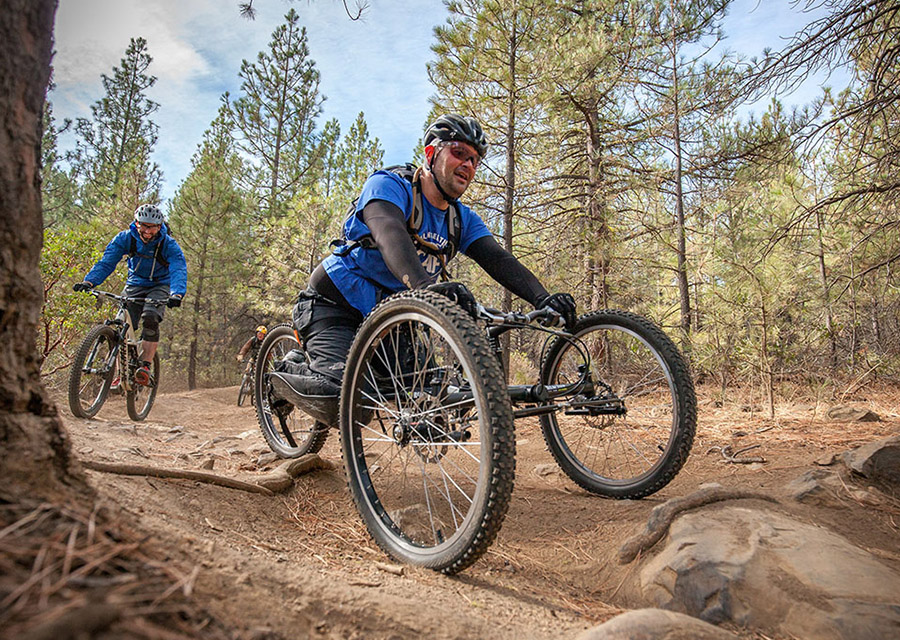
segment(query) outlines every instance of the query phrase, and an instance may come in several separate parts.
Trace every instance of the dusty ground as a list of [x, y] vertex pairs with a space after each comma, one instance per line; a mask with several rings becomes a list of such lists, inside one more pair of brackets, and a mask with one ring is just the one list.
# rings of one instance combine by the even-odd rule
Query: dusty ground
[[[675, 481], [660, 493], [642, 501], [611, 501], [588, 495], [555, 471], [535, 418], [517, 422], [517, 477], [511, 507], [497, 542], [479, 562], [456, 578], [405, 567], [400, 575], [369, 538], [348, 496], [340, 459], [338, 434], [333, 432], [321, 455], [336, 468], [299, 477], [289, 493], [268, 497], [196, 482], [86, 472], [106, 502], [135, 516], [150, 545], [186, 571], [196, 571], [193, 595], [212, 615], [236, 629], [239, 637], [257, 640], [308, 637], [337, 638], [570, 638], [626, 609], [641, 606], [622, 586], [635, 565], [618, 566], [615, 554], [623, 541], [642, 528], [651, 509], [662, 501], [688, 493], [707, 481], [784, 495], [785, 484], [835, 453], [900, 432], [900, 419], [894, 397], [883, 394], [851, 399], [883, 416], [882, 422], [836, 423], [823, 419], [827, 405], [797, 404], [773, 421], [743, 410], [739, 404], [719, 409], [701, 393], [699, 431], [690, 460]], [[60, 405], [78, 459], [195, 469], [212, 459], [215, 473], [249, 480], [279, 463], [258, 464], [268, 450], [257, 426], [253, 407], [236, 407], [237, 387], [160, 395], [147, 421], [137, 424], [128, 421], [122, 397], [112, 397], [95, 420], [76, 420]], [[900, 571], [900, 500], [881, 494], [877, 505], [859, 503], [847, 493], [840, 507], [810, 507], [782, 499], [784, 509], [835, 530]], [[736, 448], [761, 445], [744, 455], [763, 456], [764, 464], [728, 464], [715, 448], [730, 444]], [[771, 637], [744, 630], [746, 638]]]

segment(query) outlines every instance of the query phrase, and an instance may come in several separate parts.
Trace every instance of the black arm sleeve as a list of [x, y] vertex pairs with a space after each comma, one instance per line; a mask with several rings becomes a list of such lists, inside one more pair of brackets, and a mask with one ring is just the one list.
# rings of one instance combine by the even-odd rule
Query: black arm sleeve
[[499, 245], [492, 236], [485, 236], [473, 242], [465, 252], [495, 280], [515, 295], [536, 306], [539, 299], [547, 295], [547, 291], [540, 283], [535, 275], [514, 256]]
[[369, 228], [386, 265], [394, 276], [410, 289], [422, 288], [431, 283], [431, 279], [421, 264], [415, 246], [410, 237], [403, 212], [395, 204], [382, 200], [371, 200], [361, 212], [363, 221]]

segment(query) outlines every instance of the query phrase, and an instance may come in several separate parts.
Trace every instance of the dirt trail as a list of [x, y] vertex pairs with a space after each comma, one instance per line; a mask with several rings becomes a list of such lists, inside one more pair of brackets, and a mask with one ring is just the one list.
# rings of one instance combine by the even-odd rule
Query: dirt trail
[[[886, 397], [883, 405], [871, 400], [866, 405], [886, 418], [883, 422], [843, 424], [822, 421], [823, 407], [795, 407], [790, 414], [769, 422], [745, 413], [714, 408], [712, 402], [701, 400], [700, 423], [692, 457], [675, 481], [658, 494], [642, 501], [613, 501], [592, 497], [561, 476], [546, 451], [536, 418], [517, 422], [517, 479], [510, 510], [499, 537], [485, 557], [459, 576], [447, 577], [429, 571], [393, 565], [371, 541], [355, 511], [345, 485], [337, 432], [333, 432], [320, 455], [335, 467], [299, 477], [289, 492], [269, 497], [197, 482], [86, 472], [106, 502], [129, 513], [163, 555], [188, 571], [199, 568], [194, 595], [208, 611], [256, 640], [296, 637], [349, 638], [570, 638], [628, 608], [642, 606], [622, 586], [635, 565], [619, 566], [615, 557], [622, 542], [643, 527], [650, 509], [668, 498], [687, 494], [706, 482], [782, 494], [787, 483], [832, 454], [900, 431], [900, 418]], [[212, 472], [248, 481], [276, 467], [257, 428], [253, 407], [236, 407], [237, 387], [160, 395], [147, 421], [135, 424], [128, 419], [122, 398], [112, 397], [95, 420], [78, 420], [62, 409], [77, 458], [85, 460], [139, 464], [197, 470], [212, 465]], [[849, 498], [841, 509], [790, 505], [793, 512], [837, 531], [862, 547], [898, 558], [897, 530], [888, 517], [872, 517], [865, 506]], [[729, 464], [719, 452], [727, 444], [735, 449], [759, 443], [752, 453], [767, 460], [760, 464]]]

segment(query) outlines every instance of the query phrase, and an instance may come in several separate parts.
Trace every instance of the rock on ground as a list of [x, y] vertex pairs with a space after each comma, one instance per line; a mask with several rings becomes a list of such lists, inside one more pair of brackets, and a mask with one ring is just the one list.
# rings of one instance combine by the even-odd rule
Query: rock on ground
[[826, 640], [868, 640], [900, 637], [900, 575], [837, 534], [772, 511], [731, 506], [714, 509], [709, 508], [684, 515], [673, 523], [664, 549], [644, 565], [640, 573], [640, 590], [651, 605], [684, 613], [712, 623], [730, 621], [740, 625], [799, 637]]
[[579, 635], [576, 640], [737, 640], [738, 636], [691, 616], [675, 612], [649, 608], [630, 611], [620, 615]]

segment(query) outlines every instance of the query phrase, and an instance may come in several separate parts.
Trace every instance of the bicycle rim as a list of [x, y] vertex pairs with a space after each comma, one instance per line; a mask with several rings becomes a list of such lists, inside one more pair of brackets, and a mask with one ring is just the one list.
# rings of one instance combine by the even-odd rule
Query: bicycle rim
[[686, 461], [693, 440], [696, 416], [696, 401], [687, 368], [675, 345], [649, 321], [633, 314], [610, 311], [586, 316], [579, 321], [575, 341], [557, 340], [548, 351], [541, 376], [545, 384], [567, 384], [578, 380], [585, 353], [589, 354], [596, 398], [610, 398], [609, 408], [619, 406], [623, 410], [591, 415], [589, 408], [576, 402], [566, 410], [542, 417], [544, 437], [552, 454], [570, 478], [588, 491], [616, 498], [638, 498], [654, 493], [671, 481]]
[[98, 412], [106, 400], [115, 370], [115, 353], [116, 333], [108, 326], [96, 326], [88, 333], [80, 346], [72, 365], [70, 373], [68, 393], [70, 408], [76, 417], [91, 418]]
[[151, 370], [150, 381], [148, 385], [140, 385], [134, 382], [132, 377], [131, 389], [127, 391], [126, 398], [126, 406], [130, 418], [135, 421], [141, 421], [145, 419], [149, 413], [151, 409], [156, 396], [160, 379], [160, 367], [158, 354], [155, 354], [151, 366]]
[[487, 549], [503, 522], [512, 488], [515, 456], [511, 409], [498, 365], [481, 332], [459, 308], [442, 297], [421, 292], [411, 292], [397, 296], [371, 315], [359, 332], [350, 353], [342, 391], [341, 422], [343, 452], [349, 482], [356, 504], [373, 538], [390, 555], [399, 560], [453, 574], [472, 564]]
[[315, 453], [321, 450], [327, 438], [329, 427], [316, 421], [307, 414], [287, 403], [275, 401], [271, 398], [266, 385], [266, 373], [273, 371], [276, 363], [285, 358], [289, 352], [300, 348], [292, 329], [289, 325], [279, 325], [268, 333], [257, 355], [255, 381], [257, 417], [261, 432], [272, 451], [283, 458], [295, 458], [308, 453]]

